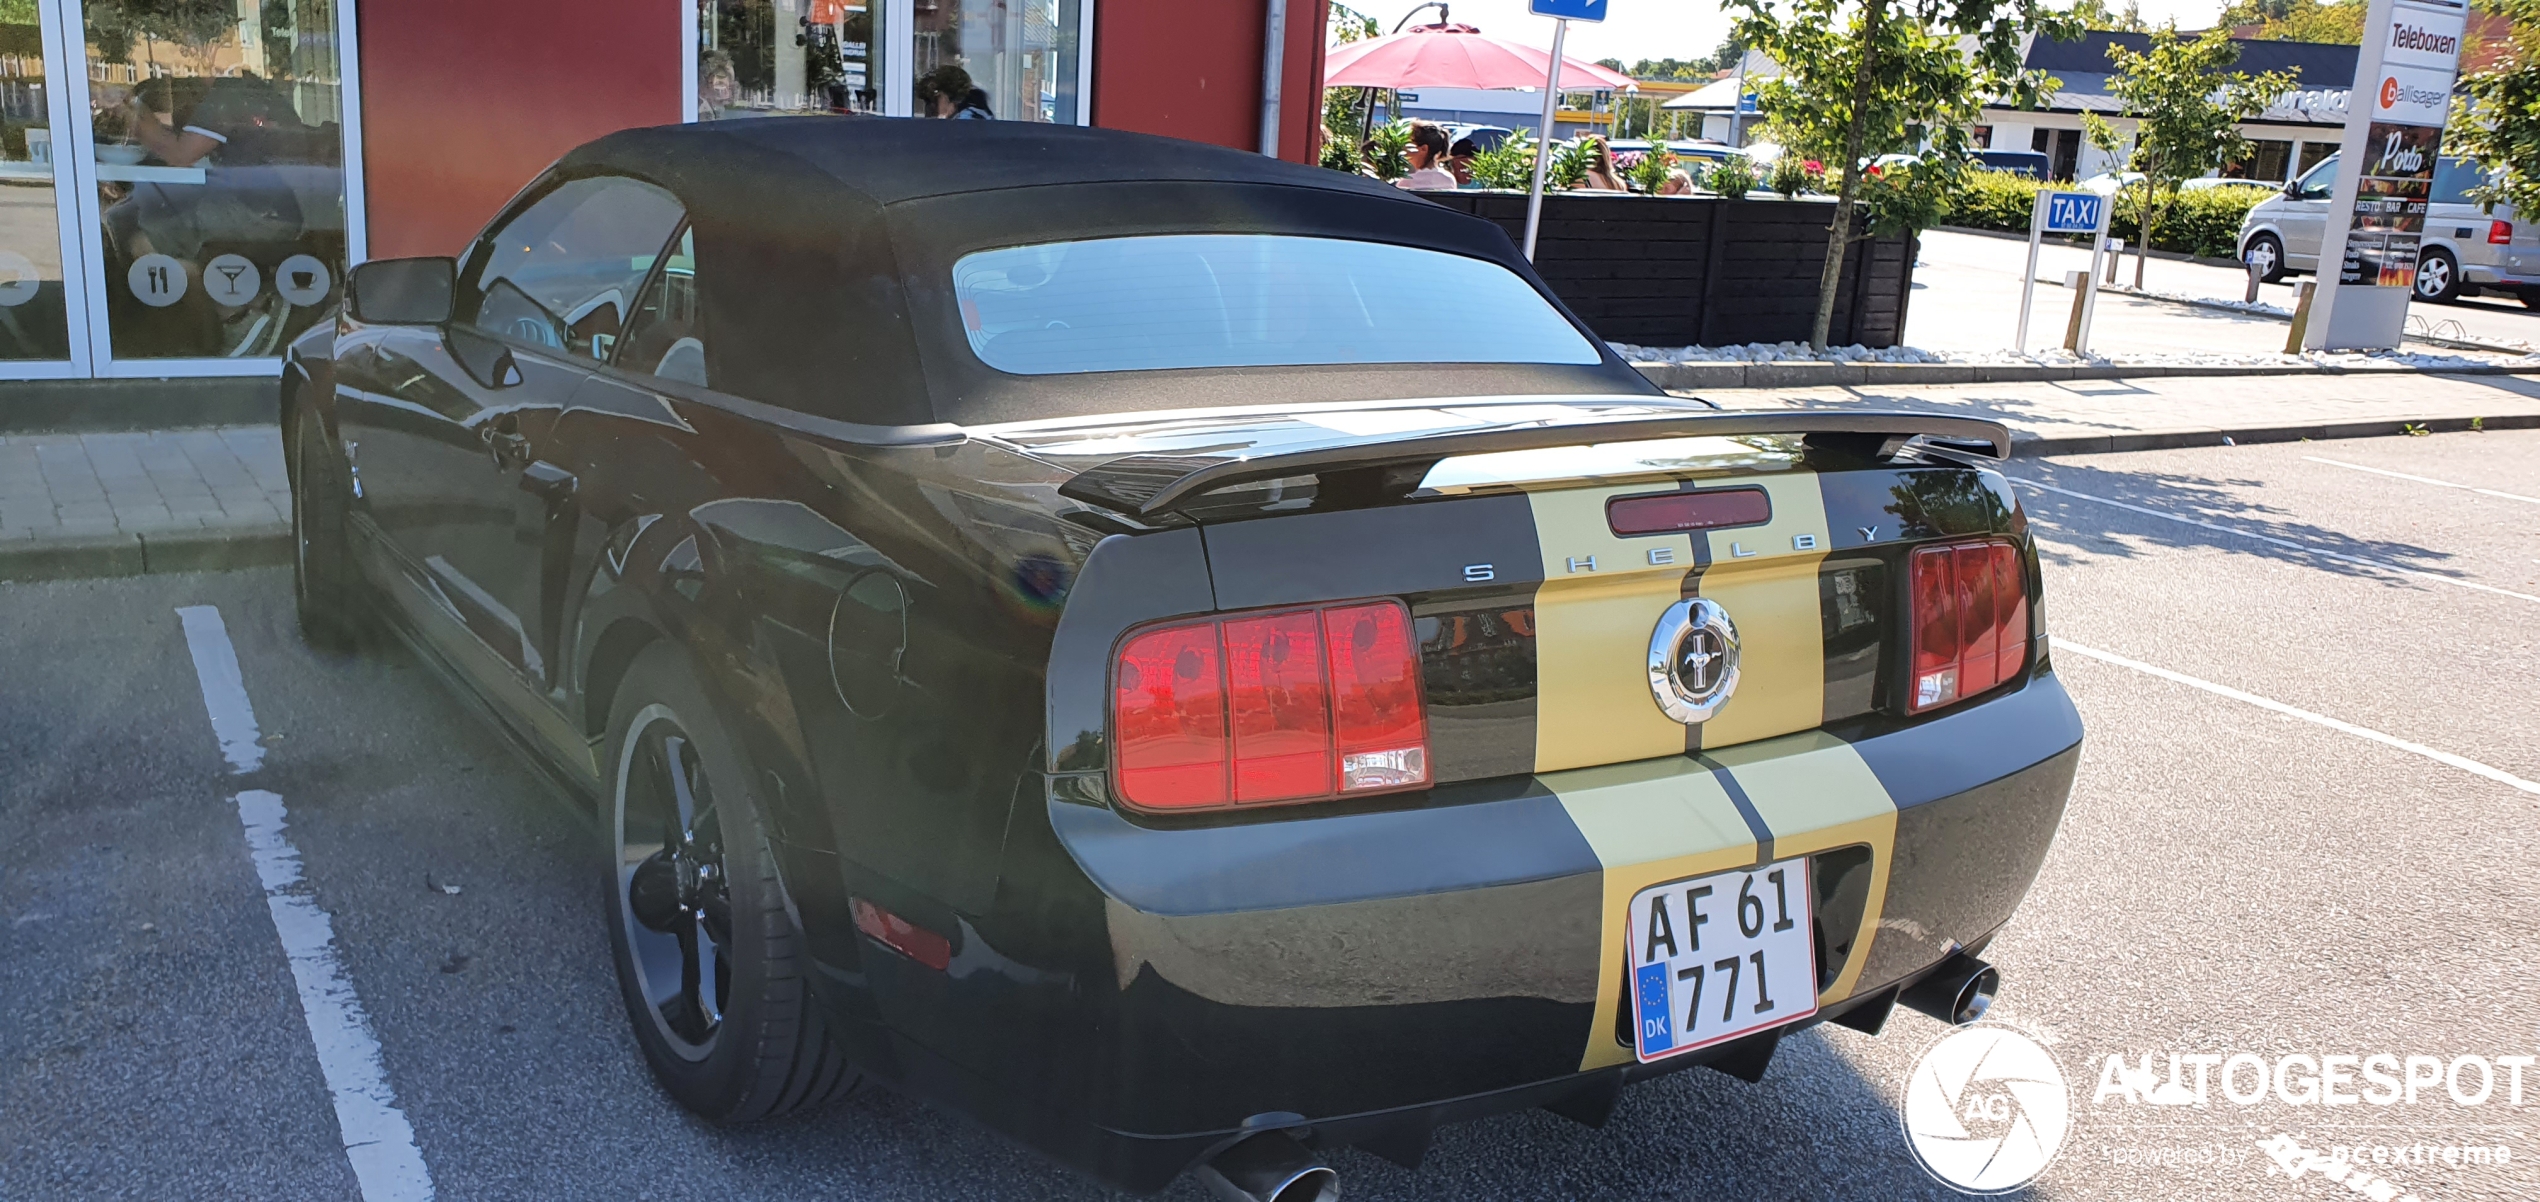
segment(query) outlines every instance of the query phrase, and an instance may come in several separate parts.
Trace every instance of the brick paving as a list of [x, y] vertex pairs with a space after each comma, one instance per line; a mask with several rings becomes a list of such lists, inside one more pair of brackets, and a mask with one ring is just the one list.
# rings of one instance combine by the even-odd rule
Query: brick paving
[[288, 529], [289, 490], [279, 437], [270, 427], [223, 428], [121, 433], [73, 433], [0, 436], [0, 543], [200, 532], [266, 534]]

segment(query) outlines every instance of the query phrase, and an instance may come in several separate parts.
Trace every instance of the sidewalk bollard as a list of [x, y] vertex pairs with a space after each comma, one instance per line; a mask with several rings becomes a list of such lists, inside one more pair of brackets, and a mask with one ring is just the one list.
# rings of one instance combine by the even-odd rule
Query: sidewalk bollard
[[2125, 246], [2125, 240], [2121, 238], [2110, 238], [2106, 250], [2104, 276], [2107, 284], [2112, 286], [2116, 284]]
[[2285, 346], [2285, 354], [2296, 355], [2303, 353], [2305, 337], [2312, 310], [2312, 304], [2315, 293], [2315, 281], [2305, 280], [2295, 284], [2296, 305]]
[[2244, 301], [2248, 303], [2256, 303], [2259, 298], [2263, 271], [2257, 263], [2249, 261], [2243, 261], [2247, 274], [2247, 283]]
[[2066, 274], [2066, 286], [2074, 293], [2064, 348], [2077, 354], [2086, 354], [2089, 329], [2097, 287], [2096, 281], [2089, 271], [2071, 271]]

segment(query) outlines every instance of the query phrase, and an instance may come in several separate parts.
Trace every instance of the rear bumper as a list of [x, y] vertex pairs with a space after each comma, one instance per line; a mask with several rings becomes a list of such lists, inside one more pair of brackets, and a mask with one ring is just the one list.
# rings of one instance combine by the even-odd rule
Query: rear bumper
[[1547, 774], [1498, 786], [1496, 797], [1441, 789], [1424, 808], [1172, 830], [1135, 826], [1108, 808], [1072, 801], [1064, 777], [1052, 781], [1051, 831], [1103, 896], [1113, 978], [1085, 1015], [1083, 1089], [1069, 1091], [1070, 1115], [1036, 1127], [1034, 1142], [1112, 1184], [1158, 1189], [1199, 1158], [1261, 1126], [1308, 1128], [1316, 1141], [1415, 1151], [1437, 1124], [1541, 1104], [1599, 1118], [1622, 1084], [1708, 1060], [1759, 1061], [1780, 1033], [1642, 1067], [1622, 1040], [1622, 907], [1645, 885], [1799, 855], [1817, 856], [1821, 1020], [1883, 1014], [1895, 991], [1962, 947], [1980, 947], [2007, 920], [2035, 877], [2066, 804], [2083, 733], [2071, 701], [2050, 671], [2003, 696], [1912, 726], [1791, 736], [1690, 756]]

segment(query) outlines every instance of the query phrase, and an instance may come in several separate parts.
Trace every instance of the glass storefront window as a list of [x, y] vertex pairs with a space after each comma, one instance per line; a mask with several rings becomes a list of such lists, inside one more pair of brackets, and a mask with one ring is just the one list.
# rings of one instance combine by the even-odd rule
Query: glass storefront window
[[880, 65], [877, 36], [882, 0], [698, 0], [697, 118], [701, 120], [787, 113], [880, 113]]
[[1078, 65], [1082, 0], [916, 0], [912, 111], [917, 117], [986, 118], [1072, 124], [1080, 120]]
[[48, 100], [44, 41], [35, 0], [0, 0], [0, 359], [64, 359], [70, 354]]
[[193, 0], [185, 5], [88, 4], [83, 12], [108, 323], [114, 357], [126, 359], [273, 356], [327, 307], [344, 270], [345, 232], [340, 83], [334, 0]]

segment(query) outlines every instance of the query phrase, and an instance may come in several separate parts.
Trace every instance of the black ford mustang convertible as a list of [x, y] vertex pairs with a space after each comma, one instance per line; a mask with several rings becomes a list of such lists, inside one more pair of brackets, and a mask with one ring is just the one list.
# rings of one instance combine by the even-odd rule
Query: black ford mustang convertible
[[341, 320], [296, 344], [282, 378], [303, 630], [325, 645], [393, 629], [475, 696], [544, 767], [593, 801], [605, 856], [610, 944], [639, 1043], [666, 1089], [711, 1121], [740, 1122], [817, 1103], [869, 1078], [963, 1112], [1109, 1184], [1149, 1192], [1192, 1170], [1236, 1196], [1307, 1198], [1334, 1188], [1314, 1150], [1353, 1145], [1412, 1164], [1440, 1123], [1530, 1106], [1602, 1123], [1626, 1084], [1693, 1065], [1758, 1079], [1783, 1036], [1821, 1020], [1876, 1032], [1898, 1005], [1959, 1022], [1981, 1014], [1998, 980], [1979, 956], [2031, 884], [2066, 803], [2082, 729], [2046, 655], [2035, 552], [2017, 498], [1985, 462], [2009, 450], [2000, 426], [1944, 416], [1724, 410], [1654, 390], [1557, 301], [1497, 228], [1371, 181], [1182, 142], [1041, 125], [795, 118], [628, 131], [575, 150], [520, 195], [462, 258], [372, 261], [353, 272]]

